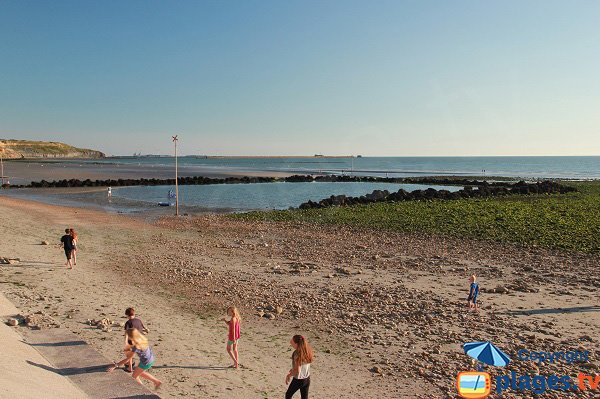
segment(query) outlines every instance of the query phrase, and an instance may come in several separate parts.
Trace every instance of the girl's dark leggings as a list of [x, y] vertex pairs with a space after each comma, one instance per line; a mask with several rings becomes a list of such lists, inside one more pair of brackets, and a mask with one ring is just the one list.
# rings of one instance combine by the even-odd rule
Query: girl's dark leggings
[[310, 384], [310, 377], [304, 379], [298, 379], [294, 378], [290, 384], [286, 393], [285, 399], [292, 399], [293, 395], [300, 389], [301, 399], [308, 399], [309, 388]]

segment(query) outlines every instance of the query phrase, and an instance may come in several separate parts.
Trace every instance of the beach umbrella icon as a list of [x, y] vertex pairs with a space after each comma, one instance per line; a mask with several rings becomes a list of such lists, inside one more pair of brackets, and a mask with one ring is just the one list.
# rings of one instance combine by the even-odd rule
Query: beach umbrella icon
[[479, 342], [465, 343], [463, 346], [465, 353], [479, 362], [489, 365], [502, 367], [507, 365], [512, 360], [497, 347], [489, 341], [484, 342]]

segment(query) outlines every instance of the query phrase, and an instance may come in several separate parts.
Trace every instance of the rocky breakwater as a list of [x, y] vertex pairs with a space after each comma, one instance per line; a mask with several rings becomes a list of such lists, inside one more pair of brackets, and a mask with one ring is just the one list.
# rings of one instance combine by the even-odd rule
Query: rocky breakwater
[[485, 198], [512, 195], [547, 194], [562, 194], [577, 191], [574, 187], [565, 186], [553, 181], [545, 181], [533, 183], [529, 183], [522, 181], [513, 184], [501, 183], [489, 183], [485, 181], [471, 181], [461, 190], [455, 192], [451, 192], [447, 190], [438, 190], [431, 188], [424, 190], [416, 190], [409, 192], [403, 189], [391, 193], [387, 190], [375, 190], [371, 193], [358, 197], [354, 197], [342, 195], [334, 196], [317, 201], [310, 201], [303, 203], [298, 207], [301, 209], [322, 208], [334, 206], [347, 206], [380, 202], [418, 201], [421, 200], [456, 200], [464, 198]]
[[[48, 181], [44, 180], [37, 182], [33, 182], [26, 186], [21, 186], [13, 185], [12, 188], [22, 188], [24, 187], [37, 188], [74, 187], [99, 187], [140, 186], [148, 186], [171, 185], [175, 185], [175, 179], [170, 179], [143, 178], [139, 179], [118, 179], [92, 180], [66, 179], [55, 181]], [[182, 177], [178, 179], [178, 185], [201, 185], [224, 184], [270, 183], [278, 180], [270, 177], [250, 177], [246, 176], [242, 177], [216, 178], [210, 178], [198, 176], [192, 177]]]
[[[219, 178], [210, 178], [202, 176], [195, 176], [181, 177], [177, 180], [179, 185], [196, 185], [229, 184], [269, 183], [278, 182], [296, 183], [317, 182], [355, 182], [378, 183], [402, 183], [425, 184], [452, 185], [462, 186], [487, 184], [493, 187], [501, 183], [491, 183], [472, 181], [463, 179], [433, 178], [389, 178], [369, 176], [323, 175], [316, 176], [310, 175], [294, 175], [285, 177], [268, 177], [250, 176]], [[43, 180], [31, 183], [27, 186], [11, 185], [12, 188], [30, 187], [35, 188], [69, 187], [145, 186], [168, 185], [175, 185], [175, 179], [140, 178], [142, 179], [102, 179], [93, 180], [67, 179], [52, 181]]]

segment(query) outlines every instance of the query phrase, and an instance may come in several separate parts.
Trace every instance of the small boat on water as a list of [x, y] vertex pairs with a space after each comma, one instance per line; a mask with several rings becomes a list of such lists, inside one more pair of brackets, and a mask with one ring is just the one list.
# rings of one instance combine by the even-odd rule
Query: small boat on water
[[168, 206], [173, 206], [173, 204], [169, 202], [158, 202], [158, 204], [156, 205], [165, 207]]

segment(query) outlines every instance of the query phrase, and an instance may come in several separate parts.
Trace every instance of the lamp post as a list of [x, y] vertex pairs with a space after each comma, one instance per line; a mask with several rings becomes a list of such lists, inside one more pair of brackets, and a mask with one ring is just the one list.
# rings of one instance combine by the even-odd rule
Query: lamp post
[[174, 142], [175, 152], [175, 186], [176, 212], [176, 216], [179, 216], [179, 203], [178, 198], [179, 200], [178, 191], [178, 166], [177, 153], [177, 149], [178, 135], [174, 135], [176, 136], [172, 136], [172, 141]]

